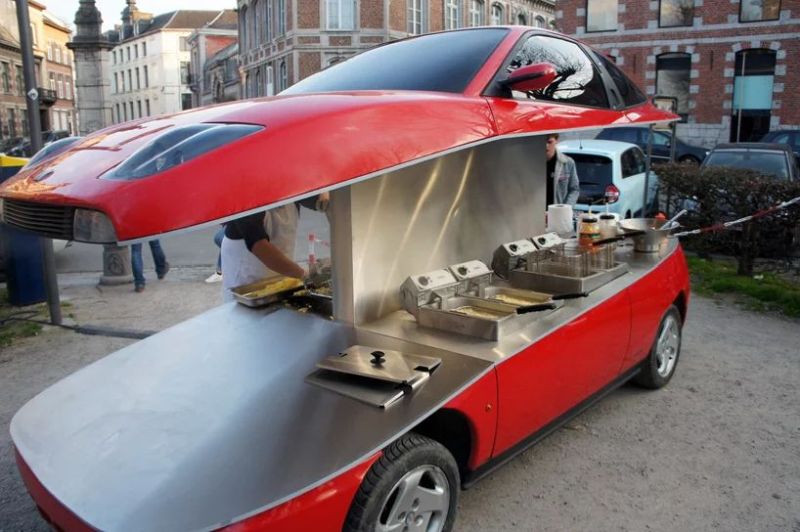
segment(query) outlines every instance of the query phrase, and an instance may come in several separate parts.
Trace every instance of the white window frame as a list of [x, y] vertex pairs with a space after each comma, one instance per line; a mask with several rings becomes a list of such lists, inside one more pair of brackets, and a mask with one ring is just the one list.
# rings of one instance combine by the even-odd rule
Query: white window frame
[[[326, 0], [326, 26], [328, 30], [351, 30], [355, 29], [355, 24], [356, 0]], [[333, 17], [334, 13], [336, 16], [335, 21]]]
[[493, 3], [491, 6], [491, 25], [503, 25], [505, 13], [504, 8], [501, 4], [497, 3]]
[[485, 4], [484, 0], [470, 0], [469, 14], [470, 20], [470, 25], [474, 27], [477, 26], [483, 26], [485, 23]]
[[444, 0], [444, 24], [445, 30], [457, 29], [460, 27], [461, 17], [461, 0]]
[[414, 35], [418, 35], [427, 32], [427, 9], [428, 7], [427, 0], [407, 0], [408, 9], [407, 10], [407, 33]]

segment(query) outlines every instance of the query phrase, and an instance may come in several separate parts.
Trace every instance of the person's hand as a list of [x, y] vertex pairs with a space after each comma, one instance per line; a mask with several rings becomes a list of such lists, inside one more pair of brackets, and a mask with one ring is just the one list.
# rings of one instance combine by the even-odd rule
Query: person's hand
[[330, 193], [326, 191], [319, 194], [316, 199], [315, 206], [316, 211], [325, 212], [327, 211], [330, 199]]

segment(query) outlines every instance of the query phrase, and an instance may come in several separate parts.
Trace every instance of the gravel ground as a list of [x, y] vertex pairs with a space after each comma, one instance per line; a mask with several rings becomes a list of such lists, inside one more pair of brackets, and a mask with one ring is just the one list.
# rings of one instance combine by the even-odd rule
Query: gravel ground
[[[750, 312], [696, 296], [692, 301], [678, 372], [667, 388], [650, 393], [627, 385], [536, 446], [461, 495], [457, 531], [549, 530], [775, 530], [800, 532], [800, 396], [796, 384], [800, 379], [800, 329], [798, 321]], [[14, 464], [8, 428], [12, 415], [29, 399], [49, 385], [90, 362], [129, 344], [132, 340], [82, 335], [48, 327], [38, 337], [21, 340], [0, 353], [0, 531], [48, 530], [25, 491]], [[149, 283], [145, 294], [133, 294], [129, 287], [95, 288], [95, 277], [60, 278], [63, 298], [72, 304], [65, 311], [80, 323], [146, 330], [164, 328], [219, 303], [219, 286], [201, 283], [208, 271], [187, 268], [171, 272], [166, 281]]]

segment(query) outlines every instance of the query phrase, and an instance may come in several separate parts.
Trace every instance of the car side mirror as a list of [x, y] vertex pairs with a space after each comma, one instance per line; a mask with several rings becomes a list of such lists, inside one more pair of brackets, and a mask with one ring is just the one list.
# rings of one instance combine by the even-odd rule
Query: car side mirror
[[555, 67], [549, 63], [538, 63], [521, 67], [512, 72], [506, 79], [501, 82], [504, 86], [509, 88], [514, 91], [524, 92], [535, 91], [543, 89], [550, 85], [556, 77], [557, 73]]

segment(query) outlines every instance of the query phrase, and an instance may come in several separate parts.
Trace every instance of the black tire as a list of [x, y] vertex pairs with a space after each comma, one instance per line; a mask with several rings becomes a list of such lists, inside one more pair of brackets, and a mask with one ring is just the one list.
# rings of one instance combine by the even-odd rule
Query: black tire
[[687, 155], [682, 157], [678, 160], [678, 162], [683, 164], [688, 163], [699, 166], [702, 162], [695, 157], [691, 155]]
[[[447, 532], [452, 530], [455, 520], [460, 482], [458, 467], [454, 458], [444, 446], [429, 438], [409, 432], [384, 450], [383, 456], [374, 463], [365, 477], [351, 505], [343, 530], [347, 532], [374, 532], [378, 524], [395, 523], [401, 520], [425, 518], [430, 514], [430, 531]], [[442, 504], [447, 503], [447, 493], [433, 489], [442, 487], [445, 480], [449, 488], [449, 502], [446, 512], [422, 512], [418, 513], [401, 511], [403, 507], [399, 494], [403, 487], [409, 486], [417, 474], [421, 475], [418, 485], [432, 493], [438, 493]], [[413, 498], [417, 503], [417, 508], [421, 507], [419, 499]]]
[[[634, 378], [634, 382], [639, 386], [650, 389], [657, 389], [666, 385], [674, 375], [680, 353], [682, 330], [681, 312], [673, 305], [668, 308], [659, 325], [653, 345], [647, 357], [641, 364], [641, 370]], [[674, 352], [666, 351], [659, 354], [659, 349], [669, 348], [673, 348]], [[666, 340], [670, 341], [668, 345], [662, 342]], [[672, 332], [664, 330], [672, 327]]]

